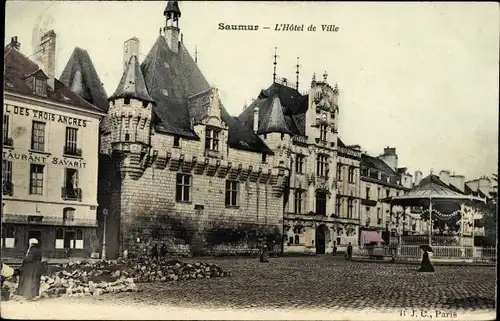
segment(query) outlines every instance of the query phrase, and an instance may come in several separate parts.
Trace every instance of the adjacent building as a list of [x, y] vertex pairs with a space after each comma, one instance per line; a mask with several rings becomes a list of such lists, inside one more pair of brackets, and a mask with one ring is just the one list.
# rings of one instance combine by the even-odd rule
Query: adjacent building
[[276, 153], [271, 161], [276, 165], [286, 169], [290, 174], [285, 186], [283, 210], [283, 253], [330, 253], [334, 246], [345, 247], [350, 243], [357, 245], [359, 221], [359, 171], [361, 152], [359, 146], [346, 146], [338, 137], [339, 104], [338, 104], [339, 90], [337, 86], [332, 87], [327, 81], [326, 72], [322, 81], [317, 81], [314, 75], [306, 95], [298, 91], [299, 84], [289, 85], [286, 79], [277, 80], [275, 75], [270, 87], [261, 91], [257, 98], [237, 117], [246, 128], [253, 131]]
[[29, 238], [36, 238], [41, 243], [46, 256], [65, 256], [65, 249], [71, 249], [76, 256], [88, 256], [93, 250], [97, 220], [97, 182], [99, 134], [99, 123], [104, 114], [97, 108], [83, 99], [54, 77], [56, 34], [52, 30], [42, 37], [39, 50], [35, 57], [38, 64], [27, 57], [22, 53], [16, 36], [4, 49], [4, 85], [2, 171], [2, 256], [21, 256], [25, 254]]
[[[361, 203], [360, 210], [362, 219], [361, 221], [360, 244], [362, 246], [369, 243], [382, 241], [383, 231], [391, 232], [391, 234], [400, 233], [408, 234], [417, 232], [417, 222], [409, 216], [401, 217], [401, 220], [390, 212], [390, 203], [386, 199], [390, 197], [403, 195], [412, 188], [413, 180], [412, 175], [408, 173], [406, 168], [402, 168], [398, 167], [398, 158], [395, 148], [388, 147], [384, 149], [384, 153], [376, 157], [371, 156], [365, 153], [361, 157]], [[421, 177], [421, 174], [416, 173], [416, 177]]]

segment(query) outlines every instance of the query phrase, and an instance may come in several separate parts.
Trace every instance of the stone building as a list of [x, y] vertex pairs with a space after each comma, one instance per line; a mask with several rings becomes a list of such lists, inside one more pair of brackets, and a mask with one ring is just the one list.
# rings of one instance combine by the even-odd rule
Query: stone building
[[65, 256], [65, 249], [71, 249], [74, 255], [87, 256], [91, 253], [97, 225], [96, 215], [98, 205], [97, 201], [99, 126], [100, 119], [105, 115], [100, 110], [77, 95], [55, 77], [55, 57], [56, 35], [52, 30], [41, 38], [40, 49], [35, 56], [39, 65], [20, 52], [20, 44], [14, 36], [11, 42], [4, 50], [4, 87], [5, 91], [3, 112], [2, 203], [2, 255], [12, 257], [25, 255], [29, 238], [37, 238], [43, 247], [44, 256], [52, 257]]
[[[165, 243], [169, 252], [179, 254], [214, 254], [219, 253], [244, 254], [258, 251], [257, 247], [265, 242], [276, 252], [281, 251], [283, 220], [283, 196], [289, 175], [289, 169], [269, 147], [250, 129], [245, 128], [238, 119], [229, 115], [219, 97], [218, 88], [212, 88], [185, 47], [179, 25], [181, 12], [176, 1], [169, 1], [164, 12], [166, 23], [143, 62], [139, 63], [139, 42], [137, 38], [128, 39], [124, 44], [123, 75], [114, 93], [103, 104], [108, 113], [101, 123], [99, 182], [99, 218], [100, 236], [105, 225], [107, 258], [112, 258], [125, 253], [132, 255], [144, 250], [153, 243]], [[92, 61], [78, 49], [66, 67], [65, 82], [88, 101], [100, 101], [102, 96], [95, 75], [86, 74], [85, 69]]]
[[237, 117], [249, 130], [253, 130], [276, 153], [271, 162], [276, 166], [283, 166], [289, 169], [290, 174], [284, 198], [283, 214], [284, 226], [284, 238], [283, 251], [289, 253], [331, 253], [335, 244], [338, 248], [345, 247], [350, 242], [357, 246], [359, 219], [359, 166], [361, 154], [359, 146], [347, 146], [338, 138], [339, 90], [337, 86], [333, 87], [328, 84], [326, 72], [322, 81], [316, 81], [314, 75], [307, 94], [303, 95], [298, 91], [298, 78], [295, 87], [291, 87], [286, 80], [277, 81], [275, 76], [270, 87], [261, 91], [256, 100]]
[[[390, 203], [383, 200], [389, 197], [403, 195], [412, 188], [413, 180], [412, 175], [407, 172], [407, 168], [398, 168], [398, 159], [395, 148], [386, 147], [382, 155], [374, 157], [364, 153], [361, 157], [361, 204], [360, 209], [362, 220], [361, 219], [360, 245], [381, 241], [383, 231], [390, 231], [393, 235], [397, 232], [407, 234], [417, 232], [417, 222], [410, 216], [401, 219], [390, 213]], [[415, 177], [419, 177], [418, 172]]]

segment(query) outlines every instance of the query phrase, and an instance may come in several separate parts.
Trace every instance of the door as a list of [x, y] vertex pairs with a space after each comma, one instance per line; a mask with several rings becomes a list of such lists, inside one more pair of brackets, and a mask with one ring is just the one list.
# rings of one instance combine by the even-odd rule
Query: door
[[316, 236], [315, 240], [316, 250], [316, 254], [325, 254], [326, 242], [326, 230], [325, 232], [326, 226], [324, 225], [320, 225], [316, 230]]
[[73, 231], [66, 231], [64, 237], [64, 248], [67, 249], [69, 248], [72, 249], [74, 248], [75, 232]]

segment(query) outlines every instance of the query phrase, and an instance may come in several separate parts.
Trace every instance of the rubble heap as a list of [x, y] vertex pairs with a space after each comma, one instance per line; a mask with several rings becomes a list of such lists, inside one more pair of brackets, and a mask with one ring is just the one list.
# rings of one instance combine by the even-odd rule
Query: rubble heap
[[135, 283], [156, 282], [164, 282], [171, 281], [209, 278], [229, 276], [230, 273], [215, 265], [210, 263], [197, 262], [192, 264], [174, 260], [165, 260], [153, 261], [147, 258], [133, 259], [122, 259], [111, 261], [85, 262], [78, 261], [62, 264], [55, 266], [51, 266], [41, 278], [40, 293], [41, 297], [55, 297], [61, 295], [83, 296], [88, 295], [101, 295], [107, 293], [130, 292], [139, 291]]

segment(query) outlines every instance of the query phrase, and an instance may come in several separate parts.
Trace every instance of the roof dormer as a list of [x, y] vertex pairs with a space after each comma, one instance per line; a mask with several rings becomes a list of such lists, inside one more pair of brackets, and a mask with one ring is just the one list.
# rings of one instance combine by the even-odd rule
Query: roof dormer
[[26, 85], [30, 88], [33, 94], [46, 97], [47, 95], [47, 81], [49, 78], [42, 70], [41, 68], [33, 73], [28, 75], [25, 77], [25, 81]]

